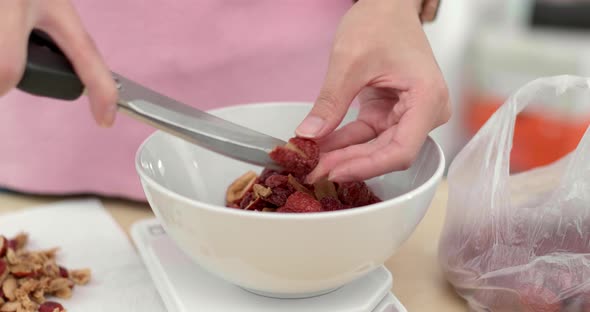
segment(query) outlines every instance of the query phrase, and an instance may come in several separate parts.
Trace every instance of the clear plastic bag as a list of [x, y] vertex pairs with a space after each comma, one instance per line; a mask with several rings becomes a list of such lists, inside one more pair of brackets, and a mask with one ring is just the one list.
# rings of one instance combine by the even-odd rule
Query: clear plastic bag
[[590, 79], [572, 76], [557, 76], [535, 80], [514, 93], [488, 121], [458, 155], [451, 164], [448, 177], [449, 187], [448, 211], [439, 247], [439, 260], [446, 277], [460, 295], [466, 299], [472, 311], [548, 312], [559, 311], [590, 311], [590, 127], [576, 149], [562, 159], [546, 166], [510, 176], [509, 162], [516, 117], [528, 104], [553, 97], [556, 105], [566, 105], [564, 98], [572, 92], [584, 92], [590, 103]]

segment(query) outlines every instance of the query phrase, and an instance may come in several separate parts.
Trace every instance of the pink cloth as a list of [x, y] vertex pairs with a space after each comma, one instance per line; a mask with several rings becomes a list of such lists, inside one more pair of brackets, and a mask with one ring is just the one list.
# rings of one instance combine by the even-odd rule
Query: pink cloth
[[[270, 0], [242, 1], [220, 0], [146, 1], [142, 0], [108, 1], [76, 0], [76, 5], [88, 30], [94, 38], [112, 70], [175, 98], [203, 109], [253, 102], [276, 101], [313, 101], [323, 81], [333, 36], [340, 18], [351, 5], [351, 0]], [[145, 200], [134, 166], [134, 156], [139, 144], [155, 130], [119, 113], [115, 128], [109, 129], [98, 128], [93, 122], [85, 98], [73, 103], [32, 97], [17, 90], [0, 99], [0, 186], [27, 192], [50, 194], [90, 193]]]

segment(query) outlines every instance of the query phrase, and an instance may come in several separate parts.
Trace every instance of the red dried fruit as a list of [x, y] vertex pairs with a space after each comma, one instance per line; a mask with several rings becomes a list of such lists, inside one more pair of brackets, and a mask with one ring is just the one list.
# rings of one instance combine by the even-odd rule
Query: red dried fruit
[[323, 197], [320, 201], [323, 211], [332, 211], [339, 210], [343, 209], [343, 205], [341, 204], [339, 200], [333, 197]]
[[28, 235], [24, 233], [19, 233], [11, 240], [12, 248], [12, 249], [17, 250], [24, 248], [28, 241]]
[[462, 254], [458, 256], [465, 262], [471, 261], [477, 257], [481, 257], [484, 253], [490, 249], [496, 237], [496, 234], [490, 223], [486, 225], [475, 228], [474, 226], [470, 231], [466, 232], [469, 233], [469, 238], [464, 248], [462, 248]]
[[322, 211], [322, 207], [321, 203], [317, 201], [314, 197], [306, 193], [300, 192], [296, 192], [289, 196], [284, 206], [280, 207], [276, 212], [289, 213], [301, 213], [318, 212]]
[[498, 284], [499, 288], [485, 289], [474, 289], [471, 294], [471, 298], [469, 298], [470, 304], [481, 308], [482, 306], [486, 308], [485, 311], [495, 311], [502, 312], [515, 311], [520, 304], [519, 301], [519, 296], [510, 290], [515, 286], [513, 285], [507, 285], [504, 287]]
[[289, 182], [289, 177], [282, 175], [273, 175], [266, 179], [266, 184], [271, 190], [271, 194], [263, 200], [277, 207], [285, 205], [288, 197], [296, 191]]
[[561, 308], [561, 304], [555, 293], [550, 290], [546, 288], [541, 287], [537, 287], [529, 284], [522, 287], [518, 290], [520, 297], [520, 302], [522, 306], [524, 312], [558, 312]]
[[265, 182], [266, 186], [271, 188], [272, 191], [272, 188], [283, 185], [288, 184], [288, 177], [283, 175], [273, 175], [266, 179]]
[[20, 263], [12, 266], [11, 265], [10, 272], [14, 277], [19, 278], [29, 278], [27, 277], [33, 278], [43, 274], [43, 272], [41, 268], [35, 270], [35, 267], [31, 264], [24, 263]]
[[270, 177], [276, 175], [280, 175], [281, 173], [275, 170], [271, 169], [265, 168], [261, 173], [258, 179], [259, 183], [266, 185], [266, 180]]
[[32, 271], [15, 271], [11, 272], [14, 277], [19, 278], [35, 277], [36, 276], [36, 272]]
[[[234, 182], [228, 191], [234, 199], [240, 198], [234, 201], [226, 200], [226, 206], [239, 209], [273, 211], [284, 212], [296, 212], [329, 211], [352, 208], [376, 203], [381, 201], [368, 187], [364, 182], [358, 182], [344, 183], [337, 188], [335, 184], [326, 180], [312, 185], [304, 183], [306, 175], [316, 167], [319, 161], [319, 146], [312, 140], [297, 137], [290, 139], [286, 145], [277, 147], [269, 153], [270, 157], [286, 169], [281, 171], [266, 168], [257, 176], [252, 179], [252, 172], [247, 179], [243, 176]], [[292, 204], [287, 204], [289, 198], [296, 193], [304, 193], [314, 202], [308, 207], [296, 207]], [[327, 197], [333, 198], [319, 203], [322, 199]], [[300, 194], [293, 198], [300, 198]]]
[[558, 293], [564, 290], [572, 289], [577, 286], [584, 283], [582, 274], [576, 274], [572, 272], [584, 272], [586, 269], [585, 265], [579, 265], [574, 262], [571, 262], [566, 265], [560, 264], [547, 263], [543, 266], [537, 265], [536, 269], [540, 272], [542, 276], [536, 280], [542, 279], [544, 287]]
[[59, 266], [59, 275], [64, 278], [68, 278], [69, 276], [68, 270], [65, 268], [61, 266]]
[[239, 207], [242, 209], [244, 209], [251, 203], [254, 198], [254, 196], [253, 192], [248, 192], [243, 198], [240, 203]]
[[266, 207], [266, 203], [264, 202], [262, 198], [255, 198], [243, 209], [248, 210], [261, 210]]
[[[265, 202], [266, 198], [260, 196], [260, 192], [264, 192], [264, 190], [258, 190], [258, 192], [253, 190], [246, 193], [240, 202], [238, 207], [237, 203], [236, 205], [231, 208], [234, 208], [248, 210], [260, 210], [267, 206]], [[259, 186], [270, 192], [270, 189], [265, 188], [260, 185]], [[231, 207], [230, 204], [226, 206]]]
[[561, 223], [560, 229], [547, 229], [548, 233], [542, 233], [545, 235], [540, 235], [540, 238], [536, 240], [534, 247], [534, 251], [537, 256], [541, 256], [556, 252], [564, 252], [584, 254], [590, 252], [590, 233], [582, 228], [583, 229], [578, 229], [576, 225], [570, 224], [565, 224]]
[[317, 165], [319, 161], [319, 147], [316, 142], [308, 139], [300, 138], [291, 138], [287, 145], [278, 147], [269, 153], [269, 155], [273, 160], [286, 169], [286, 171], [293, 173], [298, 176], [302, 176], [307, 174], [313, 170]]
[[10, 239], [12, 240], [8, 240], [7, 244], [7, 248], [14, 249], [12, 250], [17, 250], [18, 242], [14, 239]]
[[354, 207], [358, 207], [367, 205], [370, 203], [374, 196], [367, 186], [365, 182], [346, 182], [338, 184], [337, 192], [339, 200], [344, 204], [353, 206]]
[[272, 188], [271, 191], [272, 191], [271, 195], [266, 198], [262, 199], [266, 202], [278, 207], [284, 206], [289, 196], [291, 196], [295, 191], [291, 186], [287, 185], [282, 185]]
[[0, 235], [0, 257], [1, 257], [5, 256], [7, 249], [8, 245], [8, 241], [5, 237]]
[[576, 305], [578, 309], [572, 309], [566, 311], [575, 311], [586, 312], [590, 312], [590, 293], [583, 293], [578, 296], [577, 301], [575, 304]]
[[577, 253], [590, 253], [590, 234], [589, 230], [585, 225], [581, 230], [575, 225], [570, 223], [567, 226], [565, 233], [562, 240], [562, 251]]
[[0, 281], [2, 281], [4, 276], [7, 272], [7, 265], [5, 261], [1, 259], [0, 260]]
[[60, 312], [65, 311], [64, 307], [60, 304], [56, 302], [50, 301], [46, 301], [40, 305], [38, 311], [41, 312]]

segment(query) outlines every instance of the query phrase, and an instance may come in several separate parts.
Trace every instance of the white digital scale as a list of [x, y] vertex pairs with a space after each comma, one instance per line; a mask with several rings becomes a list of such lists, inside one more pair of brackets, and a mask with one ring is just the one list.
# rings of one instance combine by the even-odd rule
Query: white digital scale
[[364, 277], [325, 295], [301, 299], [277, 299], [254, 294], [214, 276], [197, 265], [173, 243], [156, 219], [141, 221], [133, 225], [131, 234], [137, 248], [168, 311], [173, 312], [205, 311], [220, 312], [297, 312], [302, 311], [325, 312], [408, 312], [390, 291], [392, 286], [392, 277], [389, 271], [384, 267], [379, 268]]

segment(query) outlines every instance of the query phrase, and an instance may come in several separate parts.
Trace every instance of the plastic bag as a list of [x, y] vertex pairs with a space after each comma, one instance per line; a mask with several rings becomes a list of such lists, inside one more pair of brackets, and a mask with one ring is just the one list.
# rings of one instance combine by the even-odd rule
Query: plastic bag
[[[468, 303], [472, 311], [548, 312], [559, 311], [590, 311], [590, 127], [576, 149], [563, 158], [549, 165], [510, 176], [509, 162], [516, 116], [531, 102], [547, 99], [552, 96], [560, 100], [556, 102], [564, 106], [564, 96], [575, 90], [590, 90], [590, 79], [572, 76], [557, 76], [535, 80], [516, 92], [488, 121], [458, 155], [450, 166], [448, 178], [449, 188], [448, 211], [439, 247], [439, 261], [448, 280]], [[590, 103], [590, 93], [585, 93], [587, 99]]]

